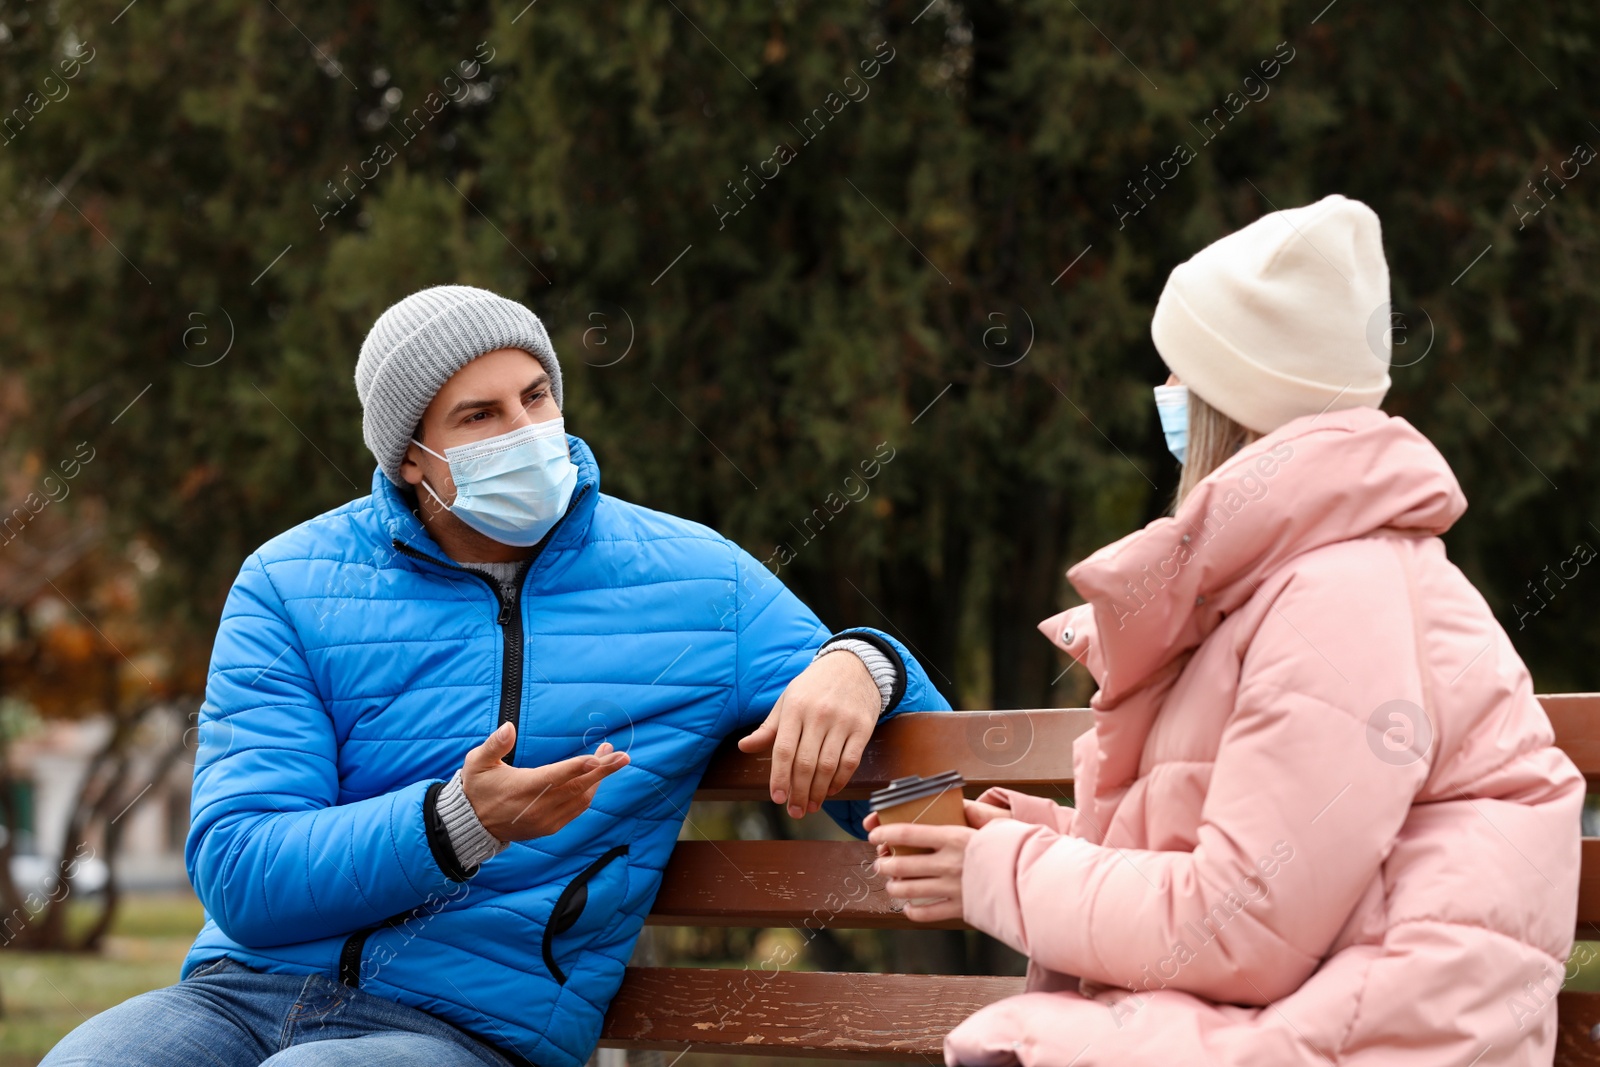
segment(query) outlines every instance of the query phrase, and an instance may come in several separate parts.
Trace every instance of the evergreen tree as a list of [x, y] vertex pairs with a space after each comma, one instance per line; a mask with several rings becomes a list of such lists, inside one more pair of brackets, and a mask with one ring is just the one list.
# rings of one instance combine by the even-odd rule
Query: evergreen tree
[[7, 1], [0, 9], [0, 183], [5, 371], [26, 383], [29, 415], [16, 440], [49, 462], [86, 440], [105, 458], [83, 469], [80, 490], [104, 500], [108, 522], [155, 547], [169, 639], [203, 649], [242, 556], [285, 527], [367, 491], [373, 463], [362, 445], [351, 372], [362, 335], [387, 304], [429, 283], [477, 283], [529, 303], [548, 323], [565, 366], [568, 425], [596, 447], [610, 492], [713, 524], [775, 567], [833, 625], [882, 625], [915, 645], [945, 689], [968, 706], [1034, 706], [1088, 695], [1032, 625], [1067, 602], [1066, 565], [1165, 510], [1177, 477], [1157, 431], [1149, 389], [1165, 376], [1147, 330], [1166, 272], [1205, 244], [1267, 212], [1338, 192], [1369, 202], [1382, 217], [1402, 335], [1388, 407], [1430, 434], [1460, 475], [1472, 508], [1448, 540], [1452, 555], [1485, 592], [1545, 689], [1592, 688], [1594, 568], [1573, 562], [1580, 542], [1600, 549], [1590, 432], [1600, 401], [1593, 364], [1600, 133], [1587, 116], [1600, 10], [1573, 0], [1528, 9], [1500, 0], [1440, 8], [1359, 1], [1194, 5], [1027, 0], [806, 2], [380, 3], [338, 6]]

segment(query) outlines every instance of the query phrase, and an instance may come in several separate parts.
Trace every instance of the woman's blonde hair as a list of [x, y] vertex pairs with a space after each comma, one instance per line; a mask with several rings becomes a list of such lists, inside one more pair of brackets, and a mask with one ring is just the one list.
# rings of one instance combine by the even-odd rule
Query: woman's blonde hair
[[1188, 394], [1188, 438], [1185, 459], [1173, 507], [1174, 513], [1190, 491], [1204, 478], [1244, 446], [1262, 436], [1225, 415], [1204, 401], [1191, 389]]

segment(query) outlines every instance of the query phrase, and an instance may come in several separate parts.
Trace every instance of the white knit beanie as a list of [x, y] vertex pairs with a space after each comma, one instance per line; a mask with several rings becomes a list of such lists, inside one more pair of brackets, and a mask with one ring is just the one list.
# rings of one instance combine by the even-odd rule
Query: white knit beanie
[[405, 484], [399, 472], [408, 444], [429, 404], [448, 379], [473, 359], [501, 348], [520, 348], [536, 358], [549, 376], [552, 396], [558, 408], [564, 408], [560, 365], [542, 322], [527, 307], [486, 290], [469, 286], [445, 285], [421, 290], [390, 306], [376, 321], [363, 341], [355, 371], [355, 384], [363, 409], [363, 437], [386, 476], [399, 487]]
[[1192, 392], [1238, 423], [1263, 435], [1297, 417], [1357, 406], [1378, 407], [1390, 386], [1389, 278], [1378, 217], [1367, 205], [1336, 194], [1304, 207], [1276, 211], [1211, 244], [1171, 272], [1150, 324], [1153, 340], [1164, 362]]

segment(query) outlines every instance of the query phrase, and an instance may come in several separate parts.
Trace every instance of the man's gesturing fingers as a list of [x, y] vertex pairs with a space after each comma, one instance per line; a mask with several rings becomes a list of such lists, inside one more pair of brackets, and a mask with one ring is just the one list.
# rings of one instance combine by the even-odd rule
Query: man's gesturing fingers
[[509, 721], [502, 724], [481, 743], [469, 751], [463, 763], [463, 777], [475, 772], [490, 769], [500, 764], [504, 756], [514, 748], [516, 739], [516, 727]]
[[492, 755], [488, 758], [489, 767], [463, 769], [464, 786], [470, 780], [467, 796], [484, 827], [499, 840], [521, 840], [555, 833], [587, 809], [601, 781], [630, 762], [627, 754], [613, 751], [610, 743], [601, 744], [594, 755], [584, 754], [536, 768], [507, 767]]
[[626, 753], [615, 752], [609, 742], [603, 742], [593, 754], [580, 754], [558, 762], [530, 769], [533, 773], [533, 777], [552, 789], [576, 780], [599, 770], [608, 773], [612, 770], [619, 769], [629, 761]]
[[[626, 754], [614, 753], [591, 766], [569, 760], [533, 770], [556, 772], [538, 779], [525, 780], [516, 796], [523, 801], [511, 821], [514, 839], [526, 839], [554, 834], [587, 810], [601, 781], [628, 763]], [[580, 757], [591, 761], [597, 757]]]

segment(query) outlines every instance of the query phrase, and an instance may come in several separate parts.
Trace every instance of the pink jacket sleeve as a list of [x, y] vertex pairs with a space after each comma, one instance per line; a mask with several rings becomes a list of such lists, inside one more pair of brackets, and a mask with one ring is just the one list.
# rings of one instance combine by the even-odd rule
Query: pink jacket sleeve
[[[1425, 759], [1402, 765], [1377, 757], [1368, 742], [1367, 719], [1383, 703], [1401, 698], [1423, 704], [1410, 612], [1404, 595], [1364, 598], [1349, 591], [1370, 584], [1339, 574], [1311, 580], [1300, 574], [1279, 595], [1245, 652], [1238, 699], [1220, 745], [1193, 852], [1134, 851], [1101, 846], [1033, 821], [996, 820], [974, 834], [965, 853], [963, 889], [965, 919], [1052, 970], [1129, 988], [1176, 988], [1222, 1002], [1264, 1005], [1298, 988], [1325, 955], [1394, 841], [1428, 769]], [[1406, 588], [1403, 574], [1383, 575], [1393, 590]]]

